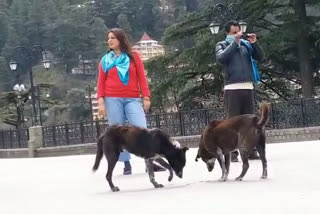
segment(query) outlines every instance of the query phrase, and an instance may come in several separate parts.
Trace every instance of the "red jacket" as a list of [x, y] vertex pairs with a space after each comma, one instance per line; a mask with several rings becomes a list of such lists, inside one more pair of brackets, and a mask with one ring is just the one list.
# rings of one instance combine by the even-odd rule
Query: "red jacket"
[[148, 86], [143, 63], [138, 53], [134, 52], [132, 54], [133, 59], [130, 59], [129, 74], [129, 80], [128, 85], [124, 85], [119, 78], [117, 69], [115, 66], [106, 73], [105, 74], [102, 68], [101, 62], [100, 60], [99, 67], [99, 74], [97, 84], [97, 98], [106, 97], [112, 97], [135, 98], [140, 98], [140, 91], [143, 97], [147, 97], [150, 96], [150, 92]]

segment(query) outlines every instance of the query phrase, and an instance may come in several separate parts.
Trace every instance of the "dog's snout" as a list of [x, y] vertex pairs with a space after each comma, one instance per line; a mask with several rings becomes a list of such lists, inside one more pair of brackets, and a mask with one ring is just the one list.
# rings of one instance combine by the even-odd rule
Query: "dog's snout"
[[183, 176], [183, 172], [181, 171], [177, 173], [177, 176], [180, 178], [184, 177]]
[[215, 159], [211, 159], [207, 161], [207, 168], [210, 173], [214, 168], [215, 163]]
[[200, 157], [200, 155], [198, 153], [195, 159], [196, 163]]

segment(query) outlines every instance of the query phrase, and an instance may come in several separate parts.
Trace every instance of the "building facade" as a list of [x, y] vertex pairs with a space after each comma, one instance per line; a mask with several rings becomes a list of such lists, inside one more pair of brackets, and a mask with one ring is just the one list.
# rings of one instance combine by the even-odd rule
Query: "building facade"
[[159, 42], [150, 38], [150, 36], [146, 33], [145, 32], [139, 42], [136, 43], [132, 48], [133, 50], [138, 52], [140, 55], [143, 61], [145, 61], [153, 57], [161, 55], [164, 55], [165, 51], [163, 46], [159, 44]]

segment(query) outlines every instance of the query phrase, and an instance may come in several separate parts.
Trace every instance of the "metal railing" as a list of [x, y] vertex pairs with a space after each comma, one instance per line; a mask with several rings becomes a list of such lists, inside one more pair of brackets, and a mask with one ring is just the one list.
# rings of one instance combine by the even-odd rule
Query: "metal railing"
[[43, 132], [43, 137], [44, 147], [48, 147], [66, 145], [70, 145], [90, 143], [96, 142], [97, 138], [105, 129], [107, 125], [106, 121], [86, 121], [84, 122], [73, 123], [67, 124], [63, 124], [50, 126], [46, 126], [42, 128]]
[[269, 128], [274, 129], [297, 128], [315, 126], [320, 126], [320, 99], [300, 99], [298, 100], [292, 100], [284, 102], [272, 103], [271, 105], [270, 120], [268, 126]]
[[0, 149], [9, 149], [24, 148], [28, 148], [29, 132], [27, 128], [22, 128], [24, 129], [6, 130], [0, 130]]
[[[159, 128], [165, 131], [171, 136], [181, 136], [196, 135], [201, 133], [210, 120], [215, 119], [224, 119], [224, 109], [220, 108], [214, 109], [206, 109], [182, 111], [171, 113], [163, 113], [147, 115], [147, 124], [148, 128]], [[267, 125], [267, 129], [302, 128], [300, 127], [320, 126], [320, 99], [302, 99], [283, 102], [271, 103], [269, 123]], [[107, 126], [107, 121], [83, 121], [85, 122], [80, 122], [47, 126], [42, 127], [43, 131], [43, 139], [45, 147], [91, 143], [97, 142], [97, 137], [100, 136]], [[0, 132], [0, 148], [27, 148], [28, 133], [28, 129], [22, 129], [20, 130], [6, 130]]]

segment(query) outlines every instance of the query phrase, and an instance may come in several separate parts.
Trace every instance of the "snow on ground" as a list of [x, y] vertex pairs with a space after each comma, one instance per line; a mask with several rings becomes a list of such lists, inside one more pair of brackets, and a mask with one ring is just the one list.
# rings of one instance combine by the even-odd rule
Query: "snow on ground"
[[75, 156], [52, 158], [24, 159], [0, 159], [0, 214], [81, 214], [146, 213], [150, 214], [157, 213], [192, 213], [203, 214], [207, 213], [218, 214], [231, 213], [240, 214], [244, 213], [263, 214], [296, 214], [320, 213], [320, 141], [305, 142], [267, 145], [267, 152], [269, 179], [265, 180], [259, 180], [262, 170], [260, 161], [251, 161], [249, 170], [242, 183], [233, 180], [241, 171], [241, 163], [232, 163], [229, 181], [222, 183], [217, 181], [221, 174], [221, 170], [217, 164], [213, 172], [209, 173], [203, 161], [195, 162], [196, 149], [192, 149], [187, 152], [187, 164], [184, 171], [184, 178], [180, 179], [175, 176], [171, 183], [167, 182], [168, 172], [156, 173], [156, 180], [166, 186], [162, 189], [154, 189], [149, 180], [145, 170], [144, 160], [134, 157], [132, 161], [134, 174], [129, 176], [122, 176], [123, 165], [118, 163], [114, 172], [114, 183], [119, 186], [120, 192], [112, 193], [105, 179], [107, 166], [105, 158], [96, 174], [92, 174], [91, 170], [94, 160], [94, 155]]

